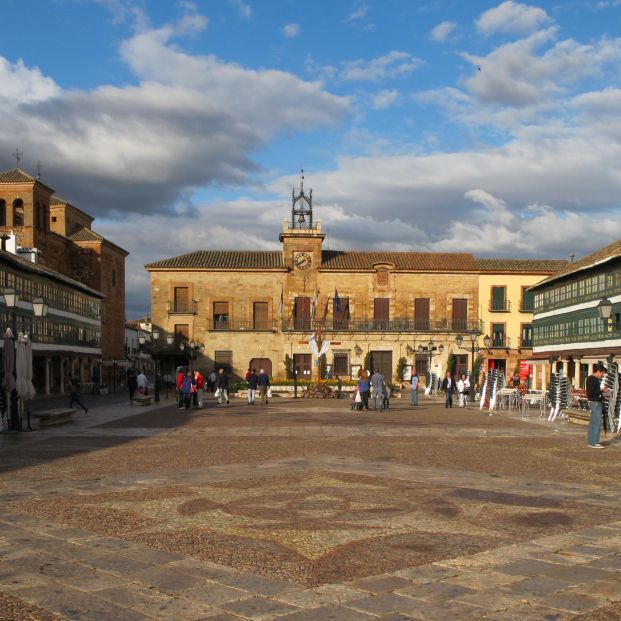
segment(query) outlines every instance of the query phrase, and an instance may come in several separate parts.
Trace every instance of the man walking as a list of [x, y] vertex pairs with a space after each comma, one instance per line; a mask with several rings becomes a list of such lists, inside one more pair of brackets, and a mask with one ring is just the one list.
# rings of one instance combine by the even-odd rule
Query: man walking
[[70, 386], [69, 405], [70, 410], [72, 408], [74, 403], [80, 406], [83, 410], [86, 415], [88, 412], [88, 408], [81, 402], [80, 397], [80, 381], [76, 378], [72, 378]]
[[378, 400], [379, 402], [379, 408], [382, 412], [384, 408], [384, 397], [383, 399], [385, 384], [385, 378], [380, 372], [378, 368], [376, 368], [370, 380], [370, 384], [373, 390], [373, 410], [376, 411], [377, 410]]
[[248, 405], [255, 405], [256, 394], [258, 385], [259, 378], [257, 374], [255, 369], [253, 367], [247, 377], [248, 389]]
[[452, 408], [452, 397], [456, 387], [450, 371], [447, 371], [445, 377], [442, 382], [441, 388], [445, 393], [445, 408]]
[[413, 372], [411, 379], [410, 392], [411, 390], [411, 406], [418, 406], [418, 396], [419, 378], [415, 369]]
[[602, 421], [602, 398], [609, 390], [606, 386], [602, 392], [601, 383], [602, 379], [606, 372], [605, 368], [602, 363], [597, 363], [594, 367], [593, 374], [587, 378], [586, 389], [590, 412], [590, 420], [588, 428], [588, 447], [593, 448], [605, 448], [599, 441]]
[[270, 384], [269, 377], [267, 373], [261, 368], [258, 378], [258, 384], [262, 403], [266, 405], [268, 404], [268, 392]]
[[213, 370], [208, 377], [208, 391], [213, 392], [215, 392], [215, 386], [217, 377], [215, 371], [216, 370]]
[[218, 400], [218, 404], [222, 404], [224, 399], [228, 405], [229, 404], [228, 389], [228, 377], [225, 372], [223, 368], [220, 368], [218, 374], [216, 381], [216, 387], [219, 392]]

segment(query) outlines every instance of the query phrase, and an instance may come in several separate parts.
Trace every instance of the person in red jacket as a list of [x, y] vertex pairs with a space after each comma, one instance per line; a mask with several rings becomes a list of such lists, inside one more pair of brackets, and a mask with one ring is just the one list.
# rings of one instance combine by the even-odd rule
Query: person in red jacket
[[176, 385], [179, 402], [179, 406], [183, 408], [182, 399], [182, 390], [184, 378], [183, 368], [179, 368], [178, 371], [176, 381]]
[[196, 390], [193, 394], [194, 403], [194, 407], [203, 408], [203, 393], [205, 386], [204, 376], [202, 374], [199, 370], [196, 370], [194, 374], [194, 378]]

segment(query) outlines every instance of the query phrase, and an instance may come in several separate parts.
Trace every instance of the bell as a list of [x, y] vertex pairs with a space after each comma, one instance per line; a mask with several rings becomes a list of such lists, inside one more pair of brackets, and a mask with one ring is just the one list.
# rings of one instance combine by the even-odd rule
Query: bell
[[305, 217], [303, 212], [300, 212], [298, 219], [298, 222], [301, 223], [305, 222]]

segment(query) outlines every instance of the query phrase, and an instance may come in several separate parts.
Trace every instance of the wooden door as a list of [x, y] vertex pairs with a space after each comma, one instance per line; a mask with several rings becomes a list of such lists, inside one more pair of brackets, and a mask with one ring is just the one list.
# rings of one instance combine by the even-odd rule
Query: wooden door
[[255, 369], [256, 373], [259, 374], [261, 369], [262, 369], [266, 372], [268, 376], [272, 377], [272, 361], [267, 358], [254, 358], [250, 360], [248, 369]]
[[430, 308], [430, 298], [416, 298], [414, 305], [414, 322], [415, 324], [414, 329], [418, 331], [425, 331], [429, 330]]
[[347, 330], [349, 326], [349, 297], [338, 297], [338, 305], [336, 298], [334, 299], [333, 314], [333, 329]]
[[460, 299], [456, 298], [452, 300], [452, 329], [456, 331], [463, 331], [467, 330], [467, 299]]
[[294, 307], [294, 329], [299, 330], [306, 331], [310, 330], [311, 325], [310, 304], [310, 297], [296, 297]]
[[387, 382], [391, 382], [393, 377], [392, 356], [392, 351], [371, 351], [371, 355], [372, 367], [369, 371], [373, 374], [378, 368]]
[[389, 308], [390, 298], [374, 298], [374, 325], [375, 329], [387, 329], [389, 322]]
[[294, 369], [297, 369], [297, 379], [302, 380], [304, 379], [308, 380], [312, 379], [312, 358], [311, 354], [294, 354], [293, 359], [294, 365]]
[[268, 314], [269, 308], [267, 302], [254, 302], [253, 307], [253, 330], [265, 330], [269, 329], [269, 318]]

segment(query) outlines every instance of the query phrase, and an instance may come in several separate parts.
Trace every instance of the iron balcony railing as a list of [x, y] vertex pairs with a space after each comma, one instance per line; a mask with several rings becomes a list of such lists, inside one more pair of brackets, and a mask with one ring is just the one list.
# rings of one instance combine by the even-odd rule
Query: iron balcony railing
[[609, 328], [587, 329], [581, 329], [573, 326], [569, 329], [554, 331], [543, 331], [536, 326], [532, 344], [536, 347], [572, 343], [580, 343], [599, 342], [609, 340], [621, 340], [621, 326], [614, 326]]
[[530, 313], [534, 312], [534, 301], [532, 300], [525, 301], [523, 298], [520, 302], [519, 311], [525, 313]]
[[504, 335], [494, 334], [491, 339], [490, 345], [490, 349], [499, 348], [510, 348], [510, 338]]
[[196, 302], [194, 300], [187, 302], [169, 301], [168, 306], [168, 314], [196, 314], [197, 310]]
[[525, 339], [527, 338], [523, 338], [520, 340], [520, 344], [521, 348], [529, 349], [533, 347], [533, 339], [531, 338]]
[[395, 333], [402, 332], [417, 332], [421, 333], [448, 332], [464, 333], [473, 331], [478, 333], [482, 333], [482, 323], [478, 321], [454, 320], [443, 320], [425, 321], [404, 318], [391, 320], [371, 319], [341, 319], [334, 321], [322, 321], [303, 319], [294, 319], [283, 322], [282, 331], [287, 332], [308, 332], [320, 329], [324, 332], [387, 332]]
[[490, 300], [489, 312], [511, 312], [511, 304], [509, 300]]
[[208, 330], [233, 331], [263, 332], [268, 331], [274, 332], [280, 330], [280, 322], [272, 320], [256, 319], [245, 320], [231, 319], [221, 319], [211, 318], [208, 324]]

